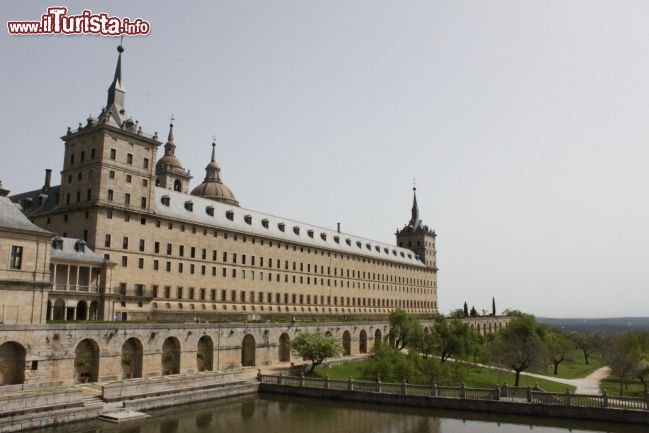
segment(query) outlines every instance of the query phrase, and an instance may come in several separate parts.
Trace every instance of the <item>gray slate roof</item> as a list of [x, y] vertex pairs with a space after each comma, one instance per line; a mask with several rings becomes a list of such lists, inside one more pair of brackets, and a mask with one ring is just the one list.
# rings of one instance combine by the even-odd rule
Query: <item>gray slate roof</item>
[[[364, 256], [374, 259], [383, 260], [420, 267], [425, 266], [411, 250], [380, 242], [307, 224], [300, 222], [255, 211], [158, 187], [155, 187], [155, 209], [159, 215], [204, 225], [234, 230], [239, 232], [262, 236], [340, 252], [344, 253]], [[162, 204], [162, 199], [166, 195], [169, 199], [169, 205]], [[192, 211], [186, 209], [186, 202], [192, 202]], [[207, 213], [207, 207], [213, 208], [213, 216]], [[227, 218], [229, 213], [233, 219]]]
[[61, 237], [56, 237], [53, 241], [58, 239], [62, 240], [62, 249], [51, 248], [51, 260], [70, 261], [79, 261], [96, 263], [100, 264], [104, 262], [104, 258], [93, 251], [86, 245], [83, 252], [77, 250], [76, 246], [78, 242], [82, 242], [81, 240], [73, 238]]
[[44, 194], [41, 189], [31, 191], [13, 195], [10, 197], [13, 202], [18, 204], [22, 207], [22, 211], [27, 215], [34, 215], [53, 210], [58, 206], [57, 200], [60, 188], [60, 186], [53, 186], [48, 190], [47, 194]]
[[50, 232], [39, 227], [30, 221], [21, 211], [18, 205], [14, 203], [7, 197], [0, 197], [0, 229], [19, 230], [45, 234], [50, 234]]

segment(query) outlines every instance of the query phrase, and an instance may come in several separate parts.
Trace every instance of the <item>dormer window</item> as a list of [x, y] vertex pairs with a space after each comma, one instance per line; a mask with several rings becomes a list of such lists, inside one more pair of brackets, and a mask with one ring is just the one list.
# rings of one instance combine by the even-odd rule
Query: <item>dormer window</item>
[[170, 205], [170, 197], [167, 195], [163, 195], [161, 198], [161, 203], [165, 206], [169, 207]]
[[308, 230], [307, 233], [310, 238], [313, 238], [314, 236], [314, 231], [312, 230]]
[[63, 239], [57, 237], [52, 240], [52, 247], [57, 250], [62, 250], [63, 248]]
[[299, 236], [300, 234], [300, 227], [298, 226], [294, 226], [293, 229], [294, 233]]
[[407, 256], [410, 260], [412, 257], [412, 255], [411, 254], [407, 254]]
[[362, 243], [361, 241], [357, 241], [356, 244], [358, 248], [362, 248]]
[[351, 239], [347, 238], [346, 239], [345, 241], [348, 246], [351, 246]]
[[185, 209], [191, 212], [193, 211], [193, 202], [191, 201], [186, 201], [184, 204]]
[[400, 253], [401, 257], [405, 257], [404, 253], [402, 252]]
[[397, 254], [397, 251], [396, 250], [392, 250], [394, 256], [398, 255]]
[[228, 210], [227, 212], [226, 210], [226, 218], [231, 221], [233, 221], [234, 217], [234, 212], [232, 210]]
[[322, 232], [320, 235], [321, 239], [324, 241], [328, 240], [327, 239], [327, 237], [326, 233]]
[[285, 230], [285, 224], [283, 223], [278, 223], [278, 229], [282, 232], [286, 231]]
[[251, 225], [252, 223], [252, 216], [250, 215], [246, 215], [244, 216], [244, 220], [247, 224]]
[[379, 246], [375, 246], [375, 250], [380, 253], [381, 251], [380, 247]]
[[334, 236], [333, 238], [336, 243], [339, 243], [340, 241], [340, 237], [338, 236]]
[[85, 241], [81, 240], [77, 240], [75, 243], [75, 249], [76, 251], [81, 253], [85, 252], [85, 248], [86, 244]]
[[367, 249], [371, 251], [371, 244], [367, 243], [366, 246]]
[[269, 228], [269, 220], [267, 219], [262, 219], [262, 226], [267, 229]]
[[210, 216], [214, 216], [214, 207], [212, 206], [207, 206], [206, 209], [206, 213]]
[[384, 253], [389, 254], [389, 249], [388, 248], [384, 248]]

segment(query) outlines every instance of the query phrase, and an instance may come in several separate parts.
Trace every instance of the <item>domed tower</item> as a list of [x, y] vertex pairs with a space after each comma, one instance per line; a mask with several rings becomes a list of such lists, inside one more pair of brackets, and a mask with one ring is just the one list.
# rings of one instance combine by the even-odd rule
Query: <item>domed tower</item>
[[215, 160], [215, 144], [213, 141], [212, 146], [211, 162], [206, 167], [206, 176], [203, 182], [192, 190], [191, 195], [197, 196], [237, 206], [240, 205], [229, 188], [222, 183], [220, 176], [220, 168]]
[[156, 163], [156, 185], [167, 189], [181, 192], [188, 193], [189, 189], [189, 183], [192, 178], [189, 171], [184, 169], [181, 163], [175, 156], [176, 146], [174, 141], [173, 128], [173, 124], [171, 122], [167, 142], [164, 146], [165, 150], [164, 156]]
[[423, 223], [420, 218], [416, 195], [416, 187], [413, 187], [413, 205], [411, 211], [411, 218], [408, 224], [396, 232], [397, 241], [397, 245], [412, 250], [426, 266], [436, 271], [436, 249], [435, 245], [436, 233]]

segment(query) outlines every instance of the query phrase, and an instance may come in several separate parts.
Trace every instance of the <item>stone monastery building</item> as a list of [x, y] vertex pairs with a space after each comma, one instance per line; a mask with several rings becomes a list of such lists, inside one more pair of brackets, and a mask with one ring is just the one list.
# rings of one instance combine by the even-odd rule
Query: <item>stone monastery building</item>
[[[240, 207], [234, 193], [224, 184], [213, 146], [203, 182], [192, 188], [190, 175], [178, 158], [172, 123], [164, 145], [157, 135], [149, 135], [126, 113], [121, 61], [124, 49], [120, 46], [115, 74], [108, 90], [107, 103], [97, 118], [91, 116], [75, 130], [69, 129], [63, 137], [64, 154], [60, 186], [50, 185], [51, 173], [48, 169], [41, 189], [9, 197], [36, 226], [28, 228], [42, 255], [43, 240], [52, 253], [40, 263], [38, 282], [20, 287], [41, 294], [42, 307], [15, 315], [15, 323], [44, 323], [49, 320], [97, 319], [102, 320], [178, 320], [229, 318], [264, 319], [270, 316], [381, 317], [398, 307], [417, 315], [437, 313], [436, 233], [421, 222], [415, 194], [410, 221], [396, 233], [396, 246]], [[17, 260], [32, 251], [7, 245], [14, 272], [26, 263]], [[43, 295], [44, 277], [49, 272], [51, 284], [48, 294]], [[158, 148], [163, 144], [164, 153], [159, 157]]]

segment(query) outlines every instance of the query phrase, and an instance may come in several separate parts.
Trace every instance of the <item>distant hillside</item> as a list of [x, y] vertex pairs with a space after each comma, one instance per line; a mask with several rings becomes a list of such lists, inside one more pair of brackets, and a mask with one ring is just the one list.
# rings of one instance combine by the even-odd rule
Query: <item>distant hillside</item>
[[649, 330], [649, 317], [632, 317], [610, 318], [549, 318], [537, 317], [538, 321], [554, 327], [569, 330], [584, 332], [594, 332], [610, 334], [618, 334], [633, 330]]

